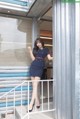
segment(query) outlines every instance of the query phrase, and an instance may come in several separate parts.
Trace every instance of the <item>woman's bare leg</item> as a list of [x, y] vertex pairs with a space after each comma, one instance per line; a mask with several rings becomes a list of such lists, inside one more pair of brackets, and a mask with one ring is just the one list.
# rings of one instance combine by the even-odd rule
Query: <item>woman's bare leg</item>
[[29, 105], [29, 110], [31, 110], [35, 100], [34, 91], [34, 85], [35, 77], [31, 77], [32, 83], [32, 94], [31, 101]]
[[41, 105], [39, 103], [38, 91], [38, 87], [40, 79], [40, 77], [35, 77], [35, 85], [34, 83], [35, 87], [35, 100], [36, 106], [37, 106]]
[[37, 104], [38, 106], [39, 104], [38, 91], [37, 93], [38, 89], [38, 85], [40, 80], [40, 78], [38, 77], [33, 78], [35, 77], [31, 77], [33, 89], [32, 92], [32, 96], [31, 101], [29, 105], [29, 110], [31, 110], [34, 103], [34, 100]]

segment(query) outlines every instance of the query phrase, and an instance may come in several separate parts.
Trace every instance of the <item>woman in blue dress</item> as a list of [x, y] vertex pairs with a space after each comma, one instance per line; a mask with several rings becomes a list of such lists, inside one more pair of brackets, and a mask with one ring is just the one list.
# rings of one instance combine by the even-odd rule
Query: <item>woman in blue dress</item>
[[30, 68], [30, 77], [31, 75], [32, 84], [33, 88], [31, 101], [29, 105], [29, 112], [31, 112], [33, 108], [34, 105], [34, 101], [35, 103], [37, 108], [41, 107], [40, 106], [38, 95], [37, 89], [38, 91], [37, 87], [38, 88], [39, 81], [41, 78], [45, 65], [45, 59], [47, 56], [48, 60], [52, 60], [53, 58], [49, 53], [49, 52], [48, 48], [45, 48], [44, 46], [44, 42], [39, 38], [37, 38], [34, 44], [33, 52], [31, 48], [32, 47], [28, 47], [32, 61]]

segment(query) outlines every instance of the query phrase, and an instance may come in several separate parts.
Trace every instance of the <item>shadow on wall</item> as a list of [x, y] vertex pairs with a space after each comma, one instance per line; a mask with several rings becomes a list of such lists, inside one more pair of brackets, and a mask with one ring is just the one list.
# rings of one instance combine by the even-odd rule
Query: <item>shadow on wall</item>
[[21, 62], [29, 64], [31, 63], [30, 53], [29, 55], [28, 49], [27, 51], [26, 48], [22, 48], [24, 49], [18, 49], [10, 50], [12, 49], [6, 50], [0, 53], [0, 64], [5, 63], [3, 64], [9, 63], [7, 64], [12, 64], [15, 63], [13, 64], [17, 63], [17, 65], [20, 61]]
[[[0, 35], [0, 66], [4, 66], [8, 65], [15, 66], [13, 65], [17, 66], [18, 65], [23, 66], [30, 65], [31, 61], [31, 58], [29, 53], [27, 47], [32, 45], [32, 20], [26, 19], [7, 19], [10, 21], [6, 23], [7, 22], [5, 22], [2, 24], [2, 28], [8, 29], [8, 26], [10, 22], [11, 28], [11, 29], [5, 33]], [[3, 20], [5, 21], [5, 19]]]
[[27, 49], [28, 48], [24, 49], [19, 49], [15, 50], [15, 55], [17, 60], [22, 61], [24, 62], [26, 59], [27, 62], [31, 62], [30, 54], [29, 53]]
[[32, 29], [31, 31], [32, 27], [32, 21], [33, 20], [29, 19], [24, 20], [18, 19], [17, 23], [17, 27], [19, 31], [27, 33], [27, 32], [30, 33], [28, 32], [32, 33]]
[[[27, 47], [30, 46], [32, 46], [32, 20], [30, 19], [26, 19], [24, 20], [18, 19], [17, 23], [17, 27], [19, 31], [27, 33], [26, 34], [26, 49], [19, 49], [15, 51], [15, 53], [18, 59], [19, 58], [23, 58], [20, 60], [24, 60], [25, 57], [29, 62], [30, 60], [29, 56], [30, 57]], [[23, 57], [20, 56], [23, 55]], [[18, 53], [18, 57], [17, 55]], [[28, 56], [28, 60], [27, 58]], [[26, 55], [25, 56], [25, 54], [26, 54]]]
[[26, 45], [27, 43], [30, 44], [32, 43], [32, 21], [33, 20], [29, 19], [24, 20], [18, 19], [17, 23], [17, 27], [19, 31], [27, 33], [26, 34]]
[[16, 49], [15, 52], [16, 58], [20, 60], [21, 61], [25, 61], [25, 58], [28, 63], [31, 62], [30, 54], [29, 53], [27, 48], [28, 46], [32, 46], [32, 20], [31, 19], [27, 19], [23, 20], [22, 19], [18, 19], [17, 22], [17, 27], [19, 31], [27, 33], [26, 34], [26, 40], [25, 45], [26, 43], [26, 48], [20, 49]]

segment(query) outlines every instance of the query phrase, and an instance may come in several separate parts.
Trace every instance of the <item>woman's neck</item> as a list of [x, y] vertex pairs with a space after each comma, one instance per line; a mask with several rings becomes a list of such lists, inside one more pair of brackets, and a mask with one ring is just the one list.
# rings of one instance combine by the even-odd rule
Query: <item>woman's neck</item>
[[42, 47], [40, 48], [38, 48], [42, 50], [44, 48]]

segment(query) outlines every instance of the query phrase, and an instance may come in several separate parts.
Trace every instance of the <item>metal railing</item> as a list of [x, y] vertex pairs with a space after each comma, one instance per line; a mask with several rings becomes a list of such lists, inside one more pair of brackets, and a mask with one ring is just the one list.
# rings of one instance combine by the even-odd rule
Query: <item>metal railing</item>
[[[11, 90], [0, 97], [0, 102], [3, 104], [5, 101], [5, 105], [1, 108], [4, 109], [6, 110], [2, 113], [5, 113], [5, 117], [6, 119], [8, 118], [7, 116], [9, 112], [9, 110], [8, 112], [9, 108], [13, 108], [12, 109], [13, 118], [15, 119], [16, 115], [17, 106], [20, 110], [20, 114], [19, 112], [21, 119], [25, 119], [27, 117], [29, 119], [29, 117], [31, 114], [42, 113], [42, 112], [55, 111], [53, 100], [54, 98], [55, 87], [54, 83], [55, 83], [53, 79], [48, 79], [46, 80], [40, 80], [39, 83], [40, 84], [39, 87], [40, 104], [40, 109], [38, 110], [36, 110], [36, 106], [34, 106], [34, 108], [32, 112], [27, 111], [28, 109], [29, 111], [29, 106], [25, 106], [25, 105], [29, 105], [31, 99], [32, 91], [32, 82], [31, 80], [25, 81], [20, 84]], [[22, 95], [24, 95], [23, 92], [23, 88], [25, 84], [27, 88], [26, 87], [27, 92], [25, 97]], [[19, 90], [18, 89], [20, 90], [19, 98], [17, 100], [17, 93], [15, 93]], [[25, 110], [25, 114], [23, 108], [21, 107], [24, 107], [22, 106], [27, 107], [26, 111]], [[13, 94], [12, 96], [10, 95]]]

